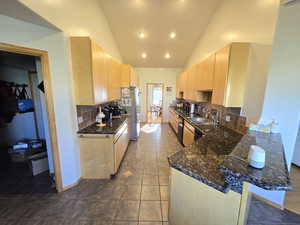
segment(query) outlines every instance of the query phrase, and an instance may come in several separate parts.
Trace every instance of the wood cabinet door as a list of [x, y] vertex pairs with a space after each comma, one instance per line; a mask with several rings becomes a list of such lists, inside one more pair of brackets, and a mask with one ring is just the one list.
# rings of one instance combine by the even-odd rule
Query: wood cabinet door
[[131, 78], [131, 70], [130, 66], [126, 64], [122, 64], [121, 67], [121, 75], [122, 73], [121, 77], [122, 75], [121, 82], [121, 87], [128, 87], [130, 86]]
[[212, 90], [213, 88], [213, 84], [215, 65], [215, 54], [213, 54], [207, 58], [200, 64], [202, 64], [202, 68], [201, 85], [201, 89], [199, 90]]
[[118, 138], [114, 144], [115, 160], [115, 173], [116, 173], [119, 167], [127, 149], [128, 144], [129, 140], [129, 137], [128, 128], [126, 124], [125, 128], [121, 128], [122, 132], [122, 133]]
[[228, 46], [218, 51], [215, 56], [215, 67], [214, 76], [213, 87], [212, 104], [214, 104], [223, 105], [224, 103], [226, 92], [228, 73], [229, 67], [230, 47], [231, 46]]
[[194, 65], [187, 71], [187, 75], [186, 90], [186, 99], [192, 100], [196, 101], [196, 82], [197, 76], [196, 78], [197, 71], [197, 67], [198, 66]]
[[180, 84], [180, 74], [176, 76], [176, 97], [179, 98], [180, 98], [180, 86], [179, 88]]
[[115, 100], [120, 98], [121, 76], [121, 64], [111, 58], [109, 58], [108, 61], [108, 65], [109, 83], [108, 81], [109, 90], [108, 95], [109, 93], [109, 100]]
[[77, 105], [94, 105], [93, 80], [92, 73], [91, 42], [89, 38], [85, 37], [71, 37], [70, 40], [71, 47], [72, 67], [73, 71], [74, 81], [75, 101]]
[[183, 93], [183, 97], [186, 99], [188, 95], [187, 90], [186, 92], [187, 80], [188, 74], [189, 73], [185, 72], [181, 75], [181, 90]]
[[191, 145], [194, 141], [194, 132], [189, 129], [186, 125], [184, 125], [183, 136], [183, 142], [184, 146], [186, 146]]
[[91, 41], [92, 56], [93, 86], [94, 100], [94, 104], [99, 104], [104, 102], [108, 100], [108, 76], [106, 64], [106, 55], [102, 48], [99, 46], [93, 41]]

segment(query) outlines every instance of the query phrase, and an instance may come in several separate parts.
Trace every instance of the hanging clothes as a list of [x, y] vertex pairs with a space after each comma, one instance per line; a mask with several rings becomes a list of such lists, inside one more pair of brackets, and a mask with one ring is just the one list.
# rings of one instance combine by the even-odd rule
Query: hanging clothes
[[33, 102], [32, 100], [27, 93], [26, 89], [27, 85], [21, 85], [20, 90], [18, 87], [17, 91], [18, 107], [18, 112], [21, 113], [33, 112], [34, 110]]
[[11, 122], [13, 118], [18, 111], [18, 102], [16, 94], [14, 88], [13, 90], [13, 85], [12, 83], [4, 82], [0, 81], [0, 121], [3, 122], [7, 123]]

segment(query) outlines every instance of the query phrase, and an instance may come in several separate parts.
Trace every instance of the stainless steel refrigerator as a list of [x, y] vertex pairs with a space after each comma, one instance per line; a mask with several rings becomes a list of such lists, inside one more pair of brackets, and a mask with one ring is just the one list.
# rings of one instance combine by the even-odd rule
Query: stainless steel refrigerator
[[140, 130], [140, 96], [139, 89], [136, 87], [131, 87], [127, 88], [121, 88], [121, 106], [127, 111], [128, 117], [129, 132], [130, 136], [130, 140], [137, 140], [139, 136]]

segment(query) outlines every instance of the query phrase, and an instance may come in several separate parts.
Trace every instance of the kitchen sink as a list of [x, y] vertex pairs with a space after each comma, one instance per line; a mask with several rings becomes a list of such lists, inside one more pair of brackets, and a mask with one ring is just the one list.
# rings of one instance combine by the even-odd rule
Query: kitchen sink
[[204, 122], [206, 119], [202, 117], [191, 117], [190, 119], [195, 122]]
[[189, 119], [196, 123], [198, 123], [202, 125], [213, 125], [213, 122], [212, 121], [202, 117], [190, 117]]

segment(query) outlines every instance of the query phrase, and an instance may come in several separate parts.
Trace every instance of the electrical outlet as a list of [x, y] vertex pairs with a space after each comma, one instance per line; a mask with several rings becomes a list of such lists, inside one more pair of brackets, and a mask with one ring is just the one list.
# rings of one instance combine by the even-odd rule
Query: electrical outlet
[[81, 116], [79, 117], [78, 118], [78, 122], [79, 124], [83, 122], [83, 117]]
[[229, 115], [226, 115], [225, 120], [226, 122], [230, 122], [231, 119]]

